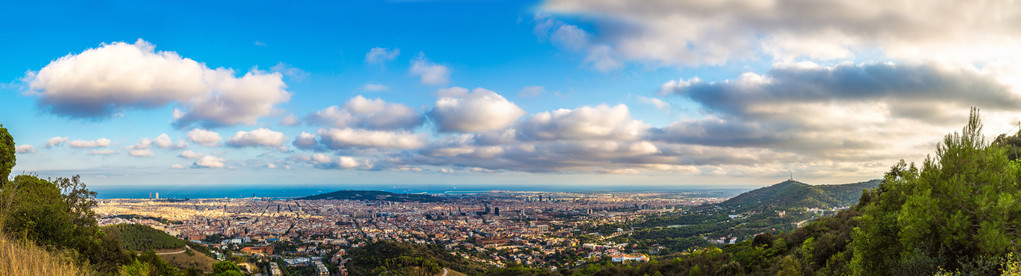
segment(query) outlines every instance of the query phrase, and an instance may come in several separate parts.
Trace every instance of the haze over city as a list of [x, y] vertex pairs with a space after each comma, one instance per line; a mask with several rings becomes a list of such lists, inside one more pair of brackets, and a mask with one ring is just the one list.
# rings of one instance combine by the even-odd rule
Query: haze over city
[[92, 187], [225, 184], [491, 185], [495, 189], [549, 184], [585, 188], [630, 185], [768, 185], [793, 176], [808, 183], [848, 183], [878, 178], [898, 160], [921, 161], [943, 134], [961, 129], [972, 106], [981, 107], [987, 135], [1012, 132], [1020, 116], [1018, 30], [1021, 19], [1006, 2], [916, 3], [853, 1], [765, 4], [760, 1], [548, 1], [364, 1], [335, 3], [213, 2], [197, 7], [188, 3], [65, 3], [43, 6], [33, 2], [8, 3], [0, 11], [0, 33], [6, 40], [0, 47], [0, 119], [17, 142], [17, 172], [49, 177], [79, 174]]

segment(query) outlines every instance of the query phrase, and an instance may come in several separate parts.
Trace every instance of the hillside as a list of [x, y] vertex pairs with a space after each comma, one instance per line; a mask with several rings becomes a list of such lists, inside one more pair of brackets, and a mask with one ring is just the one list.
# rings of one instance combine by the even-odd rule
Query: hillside
[[443, 268], [474, 275], [488, 268], [483, 265], [452, 255], [442, 248], [434, 245], [422, 245], [384, 241], [380, 241], [363, 247], [352, 250], [351, 259], [347, 266], [352, 275], [401, 275], [440, 274]]
[[403, 194], [380, 191], [368, 191], [346, 190], [332, 192], [297, 198], [297, 200], [368, 200], [372, 201], [379, 200], [393, 202], [442, 202], [446, 200], [444, 198], [421, 194]]
[[719, 204], [723, 207], [732, 208], [743, 211], [748, 210], [783, 210], [794, 208], [814, 207], [821, 208], [844, 207], [853, 205], [857, 202], [863, 190], [877, 186], [882, 181], [876, 180], [849, 184], [835, 185], [811, 185], [796, 181], [790, 180], [780, 183], [750, 191], [739, 195]]
[[70, 257], [58, 252], [52, 252], [30, 242], [24, 241], [15, 241], [9, 239], [0, 232], [0, 275], [10, 276], [29, 275], [83, 275], [94, 274], [94, 272], [80, 266]]
[[101, 227], [101, 228], [107, 235], [111, 235], [120, 240], [125, 249], [141, 252], [146, 250], [175, 249], [181, 248], [185, 246], [186, 242], [161, 231], [148, 226], [136, 224], [117, 224]]

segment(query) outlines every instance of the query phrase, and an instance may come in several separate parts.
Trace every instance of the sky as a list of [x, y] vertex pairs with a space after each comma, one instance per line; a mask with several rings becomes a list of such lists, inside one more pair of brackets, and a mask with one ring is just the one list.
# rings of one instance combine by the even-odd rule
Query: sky
[[345, 184], [350, 185], [481, 185], [498, 189], [516, 185], [562, 187], [769, 185], [793, 177], [807, 183], [847, 183], [879, 178], [897, 161], [922, 162], [946, 133], [961, 130], [971, 107], [980, 108], [987, 136], [1016, 132], [1021, 116], [1021, 7], [1011, 1], [741, 0], [646, 1], [622, 0], [466, 1], [329, 1], [317, 2], [235, 1], [144, 3], [137, 1], [29, 2], [1, 4], [0, 16], [0, 121], [13, 135], [18, 148], [15, 173], [54, 177], [79, 175], [92, 187]]

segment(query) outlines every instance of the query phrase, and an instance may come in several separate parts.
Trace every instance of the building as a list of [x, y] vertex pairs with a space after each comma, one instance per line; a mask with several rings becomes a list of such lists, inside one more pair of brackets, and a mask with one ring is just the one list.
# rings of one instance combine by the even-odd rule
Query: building
[[634, 261], [643, 262], [647, 262], [650, 260], [649, 259], [646, 255], [642, 254], [614, 254], [616, 255], [612, 255], [612, 261], [615, 262], [627, 262]]
[[320, 276], [328, 276], [330, 275], [329, 271], [325, 265], [323, 264], [321, 260], [316, 260], [312, 262], [315, 268], [315, 275]]

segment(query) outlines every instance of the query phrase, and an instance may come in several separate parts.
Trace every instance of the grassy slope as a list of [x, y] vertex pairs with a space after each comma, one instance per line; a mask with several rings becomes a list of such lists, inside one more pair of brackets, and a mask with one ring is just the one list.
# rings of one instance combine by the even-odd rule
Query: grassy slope
[[185, 253], [162, 255], [159, 256], [172, 265], [176, 267], [184, 269], [193, 268], [207, 272], [212, 272], [212, 267], [216, 260], [208, 256], [198, 252], [192, 251], [193, 255], [189, 255]]
[[49, 275], [89, 275], [94, 273], [71, 262], [70, 259], [59, 254], [51, 252], [28, 242], [12, 241], [0, 234], [0, 275], [11, 276], [17, 276], [24, 275], [28, 276]]

